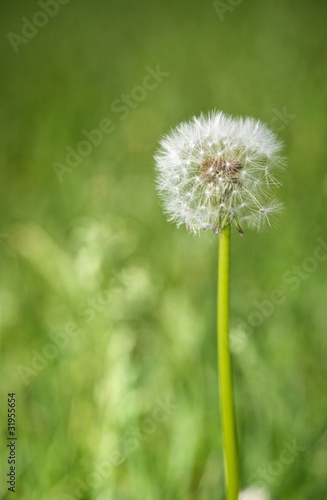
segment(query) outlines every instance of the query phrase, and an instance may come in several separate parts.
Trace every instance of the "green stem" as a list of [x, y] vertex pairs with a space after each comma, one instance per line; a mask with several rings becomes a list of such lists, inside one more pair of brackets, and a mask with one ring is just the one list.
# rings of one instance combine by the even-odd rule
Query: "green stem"
[[222, 231], [220, 238], [218, 268], [218, 313], [217, 317], [218, 337], [218, 359], [220, 399], [224, 455], [226, 488], [227, 492], [227, 500], [237, 500], [239, 491], [239, 481], [238, 458], [235, 413], [233, 397], [233, 388], [231, 358], [229, 344], [229, 290], [230, 246], [230, 227], [226, 226]]

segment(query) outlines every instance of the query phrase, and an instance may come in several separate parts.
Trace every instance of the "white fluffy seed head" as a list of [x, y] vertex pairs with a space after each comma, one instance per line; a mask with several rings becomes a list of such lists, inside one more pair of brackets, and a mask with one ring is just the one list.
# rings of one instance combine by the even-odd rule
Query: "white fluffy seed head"
[[233, 118], [225, 115], [221, 112], [214, 112], [181, 124], [160, 140], [160, 147], [155, 157], [157, 169], [157, 188], [162, 198], [165, 210], [171, 219], [179, 225], [184, 224], [194, 231], [210, 229], [216, 234], [233, 222], [242, 235], [241, 225], [245, 223], [250, 227], [259, 230], [271, 225], [276, 217], [282, 210], [282, 205], [271, 193], [272, 188], [279, 187], [278, 173], [285, 165], [285, 159], [280, 155], [281, 143], [273, 132], [261, 122], [252, 118]]
[[265, 490], [261, 488], [252, 487], [241, 491], [239, 495], [239, 500], [270, 500], [271, 498], [269, 493]]

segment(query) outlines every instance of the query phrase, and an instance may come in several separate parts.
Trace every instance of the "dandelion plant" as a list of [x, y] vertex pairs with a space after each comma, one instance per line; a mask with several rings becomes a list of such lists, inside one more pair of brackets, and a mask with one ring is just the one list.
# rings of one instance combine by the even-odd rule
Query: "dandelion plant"
[[278, 172], [286, 163], [280, 153], [282, 144], [271, 130], [261, 122], [252, 118], [233, 118], [220, 112], [214, 112], [181, 124], [160, 140], [160, 148], [156, 155], [157, 174], [157, 187], [163, 201], [164, 208], [170, 219], [180, 225], [185, 224], [187, 228], [195, 232], [208, 229], [219, 237], [217, 334], [219, 382], [227, 500], [237, 500], [239, 495], [239, 471], [235, 413], [233, 393], [231, 358], [229, 344], [229, 305], [230, 229], [233, 225], [242, 236], [246, 227], [262, 230], [266, 225], [270, 226], [282, 209], [282, 205], [276, 197], [271, 194], [273, 188], [279, 187]]

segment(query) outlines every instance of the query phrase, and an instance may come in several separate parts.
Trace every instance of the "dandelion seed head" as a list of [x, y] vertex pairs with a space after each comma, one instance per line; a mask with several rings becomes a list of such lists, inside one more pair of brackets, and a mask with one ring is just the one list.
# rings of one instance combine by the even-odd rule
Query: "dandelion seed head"
[[239, 500], [271, 500], [270, 494], [264, 489], [262, 488], [251, 487], [241, 491], [239, 494]]
[[220, 112], [215, 112], [208, 115], [202, 115], [187, 122], [181, 123], [160, 141], [160, 148], [155, 156], [157, 169], [157, 187], [163, 201], [164, 208], [169, 217], [179, 225], [184, 224], [193, 231], [211, 229], [216, 235], [228, 224], [234, 223], [239, 230], [243, 224], [260, 231], [265, 227], [273, 224], [276, 216], [282, 211], [282, 206], [278, 200], [271, 195], [272, 188], [281, 186], [276, 176], [285, 165], [285, 159], [280, 155], [281, 143], [273, 132], [261, 122], [252, 118], [233, 118]]

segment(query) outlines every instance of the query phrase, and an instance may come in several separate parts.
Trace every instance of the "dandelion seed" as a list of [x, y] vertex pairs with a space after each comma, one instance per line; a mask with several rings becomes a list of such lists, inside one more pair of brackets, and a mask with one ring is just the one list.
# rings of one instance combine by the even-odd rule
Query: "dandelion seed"
[[[215, 234], [220, 233], [224, 227], [232, 223], [239, 229], [244, 224], [261, 231], [265, 226], [269, 226], [281, 210], [281, 205], [275, 198], [271, 198], [271, 190], [280, 186], [275, 174], [284, 167], [285, 161], [280, 154], [281, 144], [274, 133], [258, 120], [251, 118], [235, 119], [219, 112], [194, 118], [189, 122], [180, 124], [160, 141], [160, 149], [156, 155], [157, 173], [157, 186], [167, 213], [178, 225], [185, 224], [193, 230], [211, 229]], [[187, 221], [185, 217], [185, 210], [181, 210], [178, 205], [171, 203], [177, 194], [187, 204]], [[188, 196], [189, 191], [193, 193], [192, 197]], [[220, 208], [225, 207], [223, 213]]]

